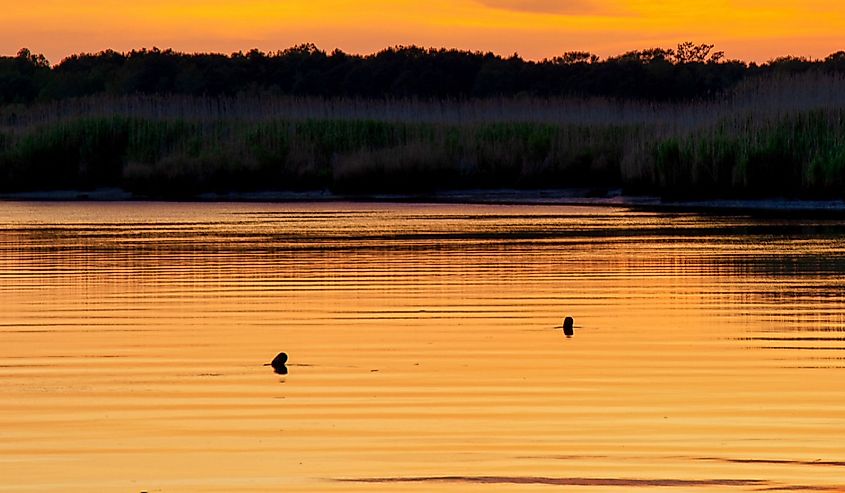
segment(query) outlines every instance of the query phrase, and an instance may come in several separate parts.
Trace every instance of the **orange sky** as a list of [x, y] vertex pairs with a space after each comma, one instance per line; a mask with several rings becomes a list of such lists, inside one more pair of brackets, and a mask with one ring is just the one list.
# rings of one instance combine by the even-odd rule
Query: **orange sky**
[[840, 0], [581, 0], [343, 0], [147, 0], [136, 2], [121, 0], [43, 0], [32, 2], [0, 0], [0, 54], [15, 54], [21, 46], [46, 55], [54, 64], [70, 53], [92, 52], [110, 48], [120, 51], [155, 46], [183, 51], [210, 51], [227, 53], [254, 48], [270, 51], [309, 41], [328, 51], [338, 47], [348, 52], [369, 53], [391, 45], [410, 44], [512, 53], [535, 59], [549, 57], [571, 50], [587, 50], [603, 56], [654, 46], [671, 47], [683, 40], [714, 43], [731, 58], [762, 61], [785, 54], [820, 57], [845, 48], [845, 7]]

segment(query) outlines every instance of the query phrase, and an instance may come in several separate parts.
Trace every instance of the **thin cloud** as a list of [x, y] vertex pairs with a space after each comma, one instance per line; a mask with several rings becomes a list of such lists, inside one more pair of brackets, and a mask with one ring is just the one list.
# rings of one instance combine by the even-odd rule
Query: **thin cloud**
[[483, 5], [492, 8], [512, 11], [517, 12], [540, 13], [563, 15], [588, 15], [620, 13], [612, 9], [609, 9], [606, 5], [602, 5], [594, 0], [476, 0]]
[[713, 461], [729, 463], [754, 464], [772, 464], [777, 465], [782, 464], [795, 465], [824, 466], [845, 467], [845, 461], [814, 460], [812, 461], [779, 459], [756, 459], [734, 458], [706, 457], [696, 458], [701, 461]]
[[691, 479], [686, 480], [678, 479], [634, 479], [612, 478], [562, 478], [510, 476], [443, 476], [441, 477], [394, 477], [347, 479], [336, 479], [342, 482], [373, 483], [459, 483], [482, 484], [531, 484], [565, 486], [586, 486], [651, 488], [658, 487], [682, 488], [716, 486], [741, 487], [763, 487], [772, 486], [769, 482], [758, 479], [703, 479], [699, 480]]

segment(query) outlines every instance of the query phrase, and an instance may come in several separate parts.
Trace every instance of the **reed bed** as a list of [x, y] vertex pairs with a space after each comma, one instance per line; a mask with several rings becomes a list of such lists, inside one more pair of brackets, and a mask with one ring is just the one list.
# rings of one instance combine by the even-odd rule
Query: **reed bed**
[[152, 196], [187, 196], [206, 191], [293, 190], [327, 189], [345, 192], [412, 192], [467, 188], [622, 187], [633, 193], [654, 193], [671, 197], [732, 196], [842, 197], [845, 162], [845, 82], [841, 76], [813, 73], [799, 76], [747, 81], [720, 100], [670, 104], [590, 99], [513, 98], [454, 101], [330, 99], [257, 96], [206, 98], [176, 96], [98, 97], [0, 108], [0, 188], [7, 191], [117, 187]]

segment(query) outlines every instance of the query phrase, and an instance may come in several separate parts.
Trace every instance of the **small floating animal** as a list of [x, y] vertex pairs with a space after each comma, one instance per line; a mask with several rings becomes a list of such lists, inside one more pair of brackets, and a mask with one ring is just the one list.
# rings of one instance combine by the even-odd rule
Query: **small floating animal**
[[574, 335], [574, 319], [571, 317], [565, 317], [563, 324], [563, 331], [566, 336], [570, 337]]
[[286, 364], [288, 360], [288, 356], [285, 352], [281, 352], [269, 363], [264, 366], [271, 366], [277, 374], [287, 375], [288, 371]]

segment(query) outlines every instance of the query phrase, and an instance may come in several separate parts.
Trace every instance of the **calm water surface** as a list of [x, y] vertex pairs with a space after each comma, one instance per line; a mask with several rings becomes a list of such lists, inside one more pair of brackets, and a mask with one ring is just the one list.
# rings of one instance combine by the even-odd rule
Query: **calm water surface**
[[[0, 491], [37, 492], [520, 491], [845, 491], [845, 223], [650, 213], [608, 208], [362, 204], [121, 204], [1, 203], [0, 222]], [[290, 355], [289, 373], [281, 377], [263, 365], [282, 349]], [[559, 327], [565, 314], [575, 316], [576, 337], [565, 338]]]

